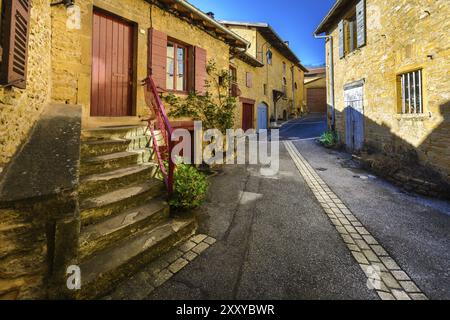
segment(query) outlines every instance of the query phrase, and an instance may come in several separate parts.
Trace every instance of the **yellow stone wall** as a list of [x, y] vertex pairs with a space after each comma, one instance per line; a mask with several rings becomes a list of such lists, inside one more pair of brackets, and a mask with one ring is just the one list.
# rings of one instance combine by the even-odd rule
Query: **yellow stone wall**
[[170, 37], [177, 39], [194, 46], [198, 46], [207, 50], [207, 60], [214, 59], [219, 70], [228, 70], [229, 64], [229, 48], [227, 44], [185, 21], [142, 0], [109, 1], [105, 0], [78, 0], [77, 4], [81, 9], [81, 30], [68, 30], [65, 26], [66, 17], [64, 8], [57, 7], [53, 8], [53, 46], [52, 50], [53, 66], [53, 93], [52, 97], [55, 101], [75, 103], [83, 105], [83, 127], [89, 127], [103, 125], [109, 125], [140, 124], [140, 118], [147, 114], [147, 107], [144, 100], [143, 86], [136, 85], [136, 106], [135, 116], [131, 117], [112, 118], [104, 117], [90, 117], [90, 98], [92, 23], [93, 10], [94, 6], [100, 8], [136, 23], [137, 33], [136, 82], [137, 84], [147, 76], [147, 50], [148, 28], [152, 27], [165, 33]]
[[[365, 133], [366, 144], [387, 152], [401, 152], [406, 149], [416, 149], [420, 161], [424, 164], [432, 165], [446, 175], [450, 176], [450, 48], [448, 44], [450, 37], [450, 7], [447, 0], [419, 1], [399, 1], [394, 4], [391, 0], [367, 0], [367, 45], [349, 54], [343, 59], [339, 59], [338, 32], [336, 25], [331, 32], [334, 39], [335, 83], [335, 98], [337, 114], [337, 128], [343, 138], [345, 134], [345, 119], [342, 113], [344, 109], [344, 85], [358, 80], [365, 79], [364, 91]], [[397, 111], [397, 99], [396, 78], [398, 74], [416, 69], [423, 68], [423, 91], [424, 115], [400, 115]], [[327, 60], [330, 53], [328, 42], [327, 47]]]
[[[242, 71], [238, 71], [243, 82], [239, 86], [243, 93], [242, 97], [251, 98], [246, 96], [253, 95], [257, 97], [257, 104], [264, 101], [269, 105], [269, 118], [274, 115], [274, 106], [272, 90], [282, 90], [283, 68], [283, 62], [286, 63], [287, 99], [280, 99], [277, 103], [277, 114], [280, 119], [283, 115], [283, 111], [286, 111], [288, 115], [292, 112], [299, 110], [304, 111], [304, 95], [303, 91], [304, 73], [300, 68], [296, 66], [281, 54], [276, 48], [272, 47], [256, 29], [238, 26], [230, 26], [231, 30], [247, 40], [252, 42], [248, 53], [252, 56], [259, 59], [263, 58], [264, 66], [256, 68], [246, 65]], [[244, 92], [242, 84], [245, 86], [245, 71], [250, 67], [254, 72], [252, 93], [248, 93]], [[266, 64], [266, 53], [269, 47], [273, 54], [272, 65]], [[294, 66], [294, 81], [297, 82], [297, 89], [293, 90], [291, 67]], [[264, 84], [267, 84], [267, 94], [264, 96]]]
[[50, 27], [51, 23], [49, 7], [47, 0], [33, 0], [31, 14], [29, 44], [29, 54], [27, 76], [27, 85], [26, 89], [9, 88], [0, 88], [0, 173], [25, 140], [44, 107], [49, 102], [50, 96], [50, 74], [51, 70], [50, 51], [51, 38]]
[[[236, 67], [237, 71], [237, 80], [238, 86], [241, 92], [241, 96], [237, 98], [237, 105], [235, 121], [235, 128], [242, 128], [242, 118], [243, 102], [239, 99], [243, 98], [253, 100], [255, 101], [254, 112], [253, 110], [254, 117], [253, 122], [254, 128], [256, 128], [257, 122], [257, 113], [258, 107], [262, 102], [269, 106], [270, 98], [264, 95], [263, 84], [263, 78], [261, 75], [261, 69], [263, 68], [254, 67], [239, 59], [236, 58], [231, 60], [231, 64]], [[251, 87], [247, 87], [246, 78], [246, 74], [247, 72], [251, 73], [253, 81]]]

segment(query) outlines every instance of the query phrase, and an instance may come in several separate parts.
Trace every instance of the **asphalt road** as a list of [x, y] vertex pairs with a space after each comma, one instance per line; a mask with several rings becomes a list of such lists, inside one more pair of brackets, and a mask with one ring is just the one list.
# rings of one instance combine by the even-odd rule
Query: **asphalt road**
[[[275, 177], [265, 177], [260, 174], [258, 166], [226, 166], [222, 174], [212, 179], [209, 201], [204, 207], [200, 216], [200, 231], [217, 239], [217, 243], [150, 295], [148, 299], [365, 299], [378, 299], [377, 294], [367, 286], [367, 278], [322, 209], [282, 144], [280, 148], [280, 171]], [[419, 286], [428, 297], [438, 299], [450, 299], [450, 203], [429, 200], [404, 193], [380, 179], [368, 178], [369, 174], [348, 166], [349, 155], [323, 149], [312, 139], [320, 135], [326, 128], [324, 116], [312, 115], [305, 119], [292, 121], [284, 125], [280, 132], [282, 139], [295, 140], [294, 144], [330, 187], [353, 212]]]

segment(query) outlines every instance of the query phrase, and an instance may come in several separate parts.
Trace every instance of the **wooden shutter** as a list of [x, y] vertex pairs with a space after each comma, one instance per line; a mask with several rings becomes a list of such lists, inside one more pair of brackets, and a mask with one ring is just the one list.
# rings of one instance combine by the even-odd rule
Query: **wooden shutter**
[[339, 35], [339, 57], [342, 59], [345, 55], [345, 41], [344, 22], [342, 19], [339, 23], [338, 27]]
[[201, 94], [205, 94], [206, 93], [205, 82], [207, 79], [207, 73], [206, 69], [207, 63], [207, 51], [204, 49], [199, 47], [195, 47], [194, 49], [195, 53], [195, 83], [194, 81], [195, 87], [195, 91], [196, 91]]
[[355, 37], [355, 32], [354, 28], [356, 27], [354, 21], [349, 21], [348, 25], [349, 43], [349, 51], [352, 52], [356, 49], [355, 46], [355, 42], [354, 35]]
[[31, 0], [3, 0], [4, 9], [2, 8], [5, 14], [2, 23], [2, 47], [3, 51], [0, 74], [0, 82], [4, 85], [10, 85], [22, 88], [26, 87], [27, 66], [28, 54], [28, 45], [30, 18]]
[[250, 88], [254, 85], [253, 84], [252, 74], [248, 72], [246, 74], [246, 85], [249, 89]]
[[356, 8], [356, 13], [357, 35], [357, 47], [359, 48], [365, 45], [366, 43], [366, 23], [365, 0], [361, 0], [357, 3]]
[[149, 52], [148, 57], [148, 71], [151, 75], [156, 85], [159, 89], [166, 90], [166, 76], [167, 54], [167, 35], [160, 31], [150, 28], [148, 33], [149, 41], [148, 48]]

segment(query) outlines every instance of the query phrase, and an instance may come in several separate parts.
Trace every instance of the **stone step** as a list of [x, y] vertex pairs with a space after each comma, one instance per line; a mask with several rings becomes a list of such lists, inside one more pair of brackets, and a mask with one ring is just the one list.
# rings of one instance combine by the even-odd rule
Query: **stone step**
[[196, 226], [195, 220], [191, 218], [183, 219], [172, 219], [159, 224], [156, 228], [143, 230], [135, 235], [131, 238], [127, 238], [117, 243], [115, 247], [107, 249], [80, 264], [82, 275], [82, 285], [81, 290], [77, 292], [77, 299], [93, 299], [103, 296], [112, 290], [123, 279], [130, 276], [144, 266], [170, 250], [172, 248], [189, 237], [195, 232]]
[[86, 129], [82, 131], [81, 136], [82, 140], [86, 141], [87, 140], [94, 140], [103, 139], [107, 140], [120, 139], [128, 139], [135, 136], [143, 136], [146, 132], [146, 126], [116, 126], [114, 127], [103, 127], [91, 129]]
[[159, 169], [158, 165], [153, 162], [148, 162], [103, 173], [82, 177], [80, 181], [79, 194], [80, 199], [83, 200], [89, 197], [94, 197], [100, 194], [110, 192], [128, 185], [146, 181], [155, 177]]
[[84, 226], [98, 222], [106, 217], [115, 215], [120, 213], [127, 209], [141, 205], [150, 199], [160, 197], [166, 193], [166, 189], [163, 182], [153, 178], [148, 180], [144, 183], [128, 186], [96, 197], [83, 200], [80, 205], [81, 224]]
[[131, 140], [127, 139], [117, 139], [115, 140], [93, 140], [83, 141], [81, 144], [81, 158], [83, 159], [87, 158], [100, 156], [115, 153], [119, 153], [128, 151]]
[[129, 151], [116, 153], [89, 158], [81, 160], [80, 171], [80, 175], [84, 176], [103, 173], [116, 170], [121, 168], [125, 168], [134, 165], [150, 161], [151, 154], [150, 150], [143, 149], [141, 150]]
[[79, 256], [80, 260], [84, 260], [88, 257], [113, 245], [122, 239], [126, 238], [135, 233], [146, 228], [150, 228], [155, 226], [162, 221], [169, 218], [169, 206], [163, 198], [149, 200], [151, 202], [139, 207], [130, 209], [118, 215], [107, 218], [95, 224], [82, 228], [80, 239], [80, 245]]

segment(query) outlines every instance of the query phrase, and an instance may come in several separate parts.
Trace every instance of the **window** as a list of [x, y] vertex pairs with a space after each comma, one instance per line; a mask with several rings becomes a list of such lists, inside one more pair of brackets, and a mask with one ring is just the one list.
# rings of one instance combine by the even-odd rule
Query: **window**
[[230, 67], [230, 96], [233, 97], [237, 97], [238, 95], [237, 70], [235, 67], [231, 66]]
[[0, 64], [1, 64], [3, 57], [3, 36], [2, 31], [3, 27], [4, 15], [4, 11], [3, 0], [0, 0]]
[[186, 71], [187, 63], [187, 47], [183, 45], [173, 42], [168, 42], [167, 47], [167, 66], [166, 70], [167, 74], [166, 79], [166, 89], [170, 90], [179, 91], [187, 91], [187, 69]]
[[283, 77], [282, 84], [282, 91], [284, 94], [285, 97], [287, 94], [287, 81], [286, 77]]
[[349, 53], [354, 51], [358, 48], [360, 48], [366, 45], [366, 7], [365, 0], [359, 0], [355, 6], [351, 7], [344, 19], [340, 21], [338, 25], [339, 41], [339, 57], [342, 59]]
[[399, 98], [400, 112], [404, 114], [419, 114], [423, 113], [423, 103], [422, 80], [422, 70], [417, 70], [415, 71], [406, 73], [398, 75]]
[[346, 53], [350, 53], [356, 50], [357, 46], [357, 31], [356, 14], [356, 10], [353, 10], [346, 20], [345, 21], [345, 37], [346, 49]]
[[283, 75], [286, 75], [287, 67], [285, 62], [283, 62]]
[[265, 84], [264, 83], [263, 88], [264, 95], [267, 95], [267, 84]]
[[247, 72], [246, 73], [246, 86], [249, 88], [251, 88], [253, 84], [253, 78], [251, 73]]
[[28, 43], [31, 5], [31, 0], [10, 0], [4, 1], [0, 0], [0, 11], [1, 9], [0, 28], [0, 84], [3, 86], [14, 86], [20, 88], [26, 88], [27, 67], [28, 53]]
[[294, 86], [296, 90], [298, 89], [298, 85], [296, 81], [294, 85]]
[[273, 55], [271, 50], [268, 50], [266, 56], [267, 60], [267, 64], [270, 65], [272, 65], [272, 59]]

